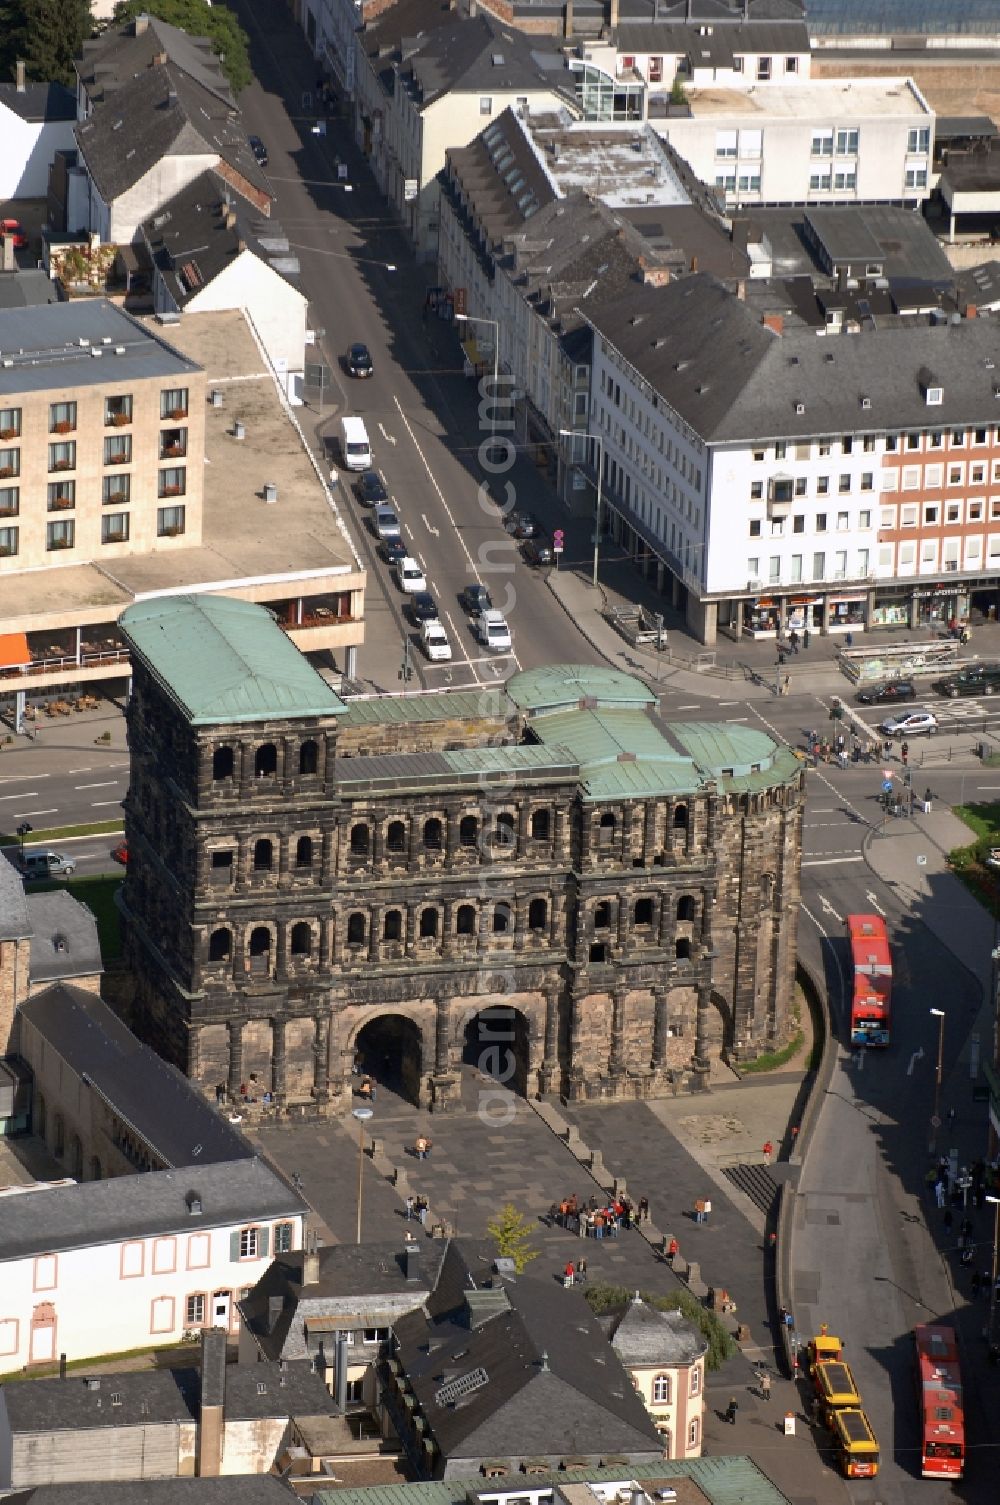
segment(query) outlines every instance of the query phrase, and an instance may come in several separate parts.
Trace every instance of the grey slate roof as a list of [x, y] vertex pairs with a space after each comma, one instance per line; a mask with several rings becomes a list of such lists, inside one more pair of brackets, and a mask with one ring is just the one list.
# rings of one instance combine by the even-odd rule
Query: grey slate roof
[[96, 919], [92, 911], [64, 889], [28, 894], [28, 909], [32, 927], [30, 976], [32, 984], [101, 974], [103, 969]]
[[14, 83], [0, 83], [0, 103], [28, 123], [45, 123], [74, 120], [76, 116], [76, 96], [62, 84], [51, 82], [26, 82], [24, 90], [19, 92]]
[[[552, 1279], [493, 1277], [493, 1284], [505, 1290], [509, 1307], [470, 1329], [462, 1312], [463, 1291], [482, 1286], [489, 1259], [480, 1249], [451, 1241], [438, 1288], [426, 1311], [405, 1316], [396, 1326], [397, 1354], [445, 1461], [475, 1458], [619, 1454], [658, 1457], [663, 1445], [645, 1409], [586, 1304], [576, 1292], [559, 1302], [553, 1299]], [[459, 1401], [439, 1403], [436, 1397], [446, 1381], [482, 1369], [488, 1380]]]
[[297, 1497], [292, 1489], [277, 1477], [270, 1475], [235, 1475], [216, 1478], [204, 1477], [118, 1482], [90, 1482], [45, 1486], [13, 1495], [5, 1501], [5, 1505], [290, 1505]]
[[[22, 1014], [78, 1076], [85, 1076], [119, 1116], [123, 1117], [156, 1154], [172, 1166], [229, 1162], [253, 1157], [254, 1151], [248, 1140], [215, 1111], [185, 1076], [137, 1039], [98, 996], [72, 986], [56, 985], [32, 996], [21, 1007]], [[32, 898], [70, 897], [60, 893]]]
[[0, 856], [0, 940], [21, 940], [30, 936], [32, 930], [26, 895], [22, 878], [4, 852]]
[[[284, 257], [280, 268], [273, 268], [273, 261], [258, 236], [256, 225], [251, 222], [248, 202], [234, 197], [232, 190], [215, 172], [205, 171], [163, 205], [141, 227], [153, 261], [174, 301], [181, 308], [247, 250], [288, 280], [285, 268], [290, 264], [298, 268], [297, 258]], [[281, 229], [268, 219], [261, 228], [272, 246]], [[192, 265], [197, 275], [193, 278], [184, 275], [184, 268]], [[231, 207], [232, 216], [227, 224], [227, 210]]]
[[[640, 288], [591, 310], [592, 322], [704, 440], [721, 443], [899, 429], [996, 423], [1000, 385], [1000, 341], [990, 320], [975, 319], [937, 326], [917, 323], [822, 339], [797, 329], [780, 337], [760, 324], [752, 310], [710, 278], [699, 275], [652, 292]], [[943, 390], [943, 405], [927, 408], [919, 373], [927, 367]]]
[[109, 204], [138, 182], [166, 156], [218, 158], [229, 164], [237, 175], [271, 199], [273, 190], [248, 145], [246, 132], [233, 108], [174, 63], [156, 64], [121, 85], [76, 128], [76, 138], [88, 170], [103, 199]]
[[[302, 1359], [308, 1354], [304, 1326], [311, 1319], [343, 1314], [345, 1327], [352, 1326], [350, 1318], [370, 1316], [363, 1326], [381, 1326], [426, 1301], [439, 1276], [447, 1245], [441, 1242], [418, 1243], [419, 1279], [407, 1280], [401, 1245], [336, 1245], [319, 1249], [319, 1280], [308, 1285], [302, 1283], [304, 1255], [301, 1250], [276, 1258], [239, 1307], [244, 1322], [267, 1359]], [[281, 1297], [282, 1311], [272, 1326], [270, 1318], [270, 1300]]]
[[[889, 205], [860, 205], [787, 209], [754, 209], [751, 216], [754, 238], [766, 237], [771, 253], [775, 276], [806, 274], [816, 278], [822, 276], [822, 269], [806, 237], [806, 221], [811, 220], [825, 232], [840, 238], [839, 226], [860, 226], [874, 239], [887, 276], [892, 280], [921, 281], [950, 286], [956, 276], [943, 250], [921, 213]], [[706, 264], [704, 271], [714, 270]]]
[[[197, 1417], [200, 1398], [200, 1376], [198, 1368], [102, 1372], [97, 1389], [90, 1388], [85, 1376], [75, 1373], [65, 1380], [49, 1379], [3, 1385], [2, 1395], [14, 1436], [70, 1430], [115, 1429], [160, 1423], [187, 1422]], [[320, 1376], [307, 1364], [287, 1364], [249, 1363], [226, 1366], [225, 1415], [230, 1420], [333, 1414], [337, 1410]], [[112, 1395], [120, 1397], [120, 1404], [112, 1404]]]
[[[124, 384], [140, 380], [175, 379], [181, 383], [200, 368], [105, 298], [85, 299], [24, 308], [8, 308], [0, 311], [0, 349], [6, 361], [0, 371], [0, 395], [73, 386]], [[91, 349], [104, 347], [102, 359], [93, 359]]]
[[700, 34], [697, 25], [674, 22], [626, 23], [619, 26], [615, 34], [619, 52], [629, 54], [642, 53], [687, 55], [696, 66], [730, 68], [735, 55], [808, 54], [810, 49], [808, 28], [803, 22], [761, 20], [718, 25], [707, 34]]
[[233, 109], [235, 102], [210, 41], [204, 37], [194, 37], [152, 15], [145, 29], [138, 34], [134, 20], [117, 29], [109, 28], [98, 37], [84, 42], [82, 53], [74, 66], [92, 98], [99, 100], [127, 81], [144, 73], [152, 66], [154, 58], [163, 54], [200, 84]]
[[[47, 1190], [40, 1189], [4, 1200], [0, 1232], [0, 1264], [40, 1251], [56, 1252], [123, 1240], [304, 1215], [308, 1206], [261, 1161], [255, 1158], [120, 1177]], [[192, 1195], [201, 1199], [202, 1213], [191, 1215], [188, 1199]]]
[[691, 1365], [708, 1350], [707, 1339], [678, 1311], [661, 1311], [636, 1297], [615, 1321], [612, 1328], [612, 1345], [624, 1366], [665, 1365]]

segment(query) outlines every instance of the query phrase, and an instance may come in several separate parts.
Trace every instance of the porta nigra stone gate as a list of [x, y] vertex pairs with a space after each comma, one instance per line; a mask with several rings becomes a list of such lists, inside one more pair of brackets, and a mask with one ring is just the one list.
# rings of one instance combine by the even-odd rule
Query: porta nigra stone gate
[[135, 1026], [141, 1036], [211, 1094], [298, 1113], [332, 1111], [349, 1102], [357, 1053], [419, 1102], [440, 1109], [456, 1099], [460, 1066], [476, 1043], [518, 1090], [581, 1099], [657, 1096], [669, 1092], [678, 1072], [703, 1071], [720, 1051], [741, 1059], [784, 1044], [791, 1030], [804, 782], [791, 750], [742, 725], [664, 721], [646, 684], [614, 669], [563, 665], [516, 673], [500, 688], [341, 701], [264, 610], [248, 602], [207, 597], [173, 597], [130, 607], [121, 620], [135, 667], [128, 720], [132, 772], [125, 819], [130, 861], [122, 894], [127, 955], [136, 980]]

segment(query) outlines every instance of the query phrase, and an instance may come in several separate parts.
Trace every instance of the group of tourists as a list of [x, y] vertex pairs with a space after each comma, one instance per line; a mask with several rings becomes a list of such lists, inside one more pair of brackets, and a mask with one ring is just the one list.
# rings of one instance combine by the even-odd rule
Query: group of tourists
[[584, 1204], [576, 1193], [550, 1208], [549, 1217], [550, 1223], [561, 1226], [571, 1233], [596, 1239], [617, 1238], [622, 1229], [626, 1230], [649, 1220], [649, 1200], [643, 1196], [636, 1205], [627, 1197], [614, 1198], [605, 1203], [594, 1195]]

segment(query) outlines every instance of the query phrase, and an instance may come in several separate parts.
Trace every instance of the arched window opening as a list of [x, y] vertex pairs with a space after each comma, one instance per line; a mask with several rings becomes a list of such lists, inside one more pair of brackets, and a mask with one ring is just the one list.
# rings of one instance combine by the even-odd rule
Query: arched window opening
[[347, 928], [347, 945], [360, 945], [364, 944], [366, 933], [366, 917], [363, 912], [355, 911], [349, 916]]
[[387, 942], [399, 942], [402, 938], [402, 912], [397, 909], [386, 911], [383, 920], [383, 940]]
[[250, 969], [253, 974], [263, 974], [268, 972], [270, 965], [271, 934], [267, 927], [260, 926], [254, 928], [251, 933], [249, 947]]
[[272, 843], [269, 839], [261, 838], [254, 843], [253, 866], [255, 872], [271, 871], [273, 864], [273, 848]]
[[479, 839], [479, 821], [477, 816], [467, 815], [461, 818], [459, 832], [459, 842], [462, 847], [477, 847]]
[[293, 925], [291, 933], [291, 952], [293, 956], [305, 957], [309, 956], [312, 948], [312, 935], [310, 925], [305, 922], [299, 922]]
[[438, 934], [438, 923], [439, 917], [437, 908], [427, 907], [421, 911], [419, 925], [419, 938], [435, 938]]
[[603, 901], [596, 905], [594, 913], [594, 925], [595, 929], [605, 929], [610, 928], [611, 920], [611, 908], [609, 902]]
[[318, 746], [315, 740], [310, 739], [302, 743], [299, 750], [299, 774], [305, 776], [316, 775], [318, 766]]
[[532, 838], [536, 840], [548, 840], [550, 835], [550, 812], [546, 809], [539, 809], [532, 812], [530, 829]]
[[393, 821], [388, 824], [386, 839], [386, 847], [388, 852], [395, 854], [405, 854], [407, 845], [406, 838], [406, 828], [403, 821]]
[[313, 861], [313, 845], [312, 838], [308, 836], [302, 836], [297, 840], [295, 863], [297, 869], [306, 869], [311, 868]]
[[675, 948], [676, 960], [686, 960], [691, 958], [691, 943], [689, 939], [685, 938], [681, 938], [676, 941]]
[[612, 812], [604, 812], [600, 818], [598, 832], [598, 839], [600, 846], [607, 847], [613, 844], [616, 830], [616, 818]]
[[257, 748], [255, 754], [255, 777], [260, 778], [274, 776], [277, 770], [277, 749], [273, 743], [266, 743]]
[[437, 818], [430, 818], [424, 823], [423, 840], [425, 849], [429, 851], [440, 851], [442, 847], [443, 833], [443, 828], [441, 820]]
[[234, 753], [232, 747], [224, 746], [214, 750], [213, 755], [212, 775], [214, 781], [219, 781], [232, 778], [234, 774]]
[[209, 962], [216, 962], [225, 961], [231, 957], [232, 941], [231, 931], [227, 928], [221, 928], [212, 932], [209, 941]]
[[678, 900], [676, 908], [676, 919], [681, 922], [693, 921], [695, 917], [695, 902], [693, 896], [689, 895], [683, 895]]
[[514, 815], [508, 812], [502, 812], [497, 815], [495, 830], [495, 840], [497, 846], [506, 849], [512, 849], [515, 844], [515, 820]]
[[673, 819], [673, 827], [678, 830], [686, 830], [688, 826], [688, 808], [686, 804], [679, 804], [674, 808]]
[[350, 842], [350, 849], [353, 856], [368, 856], [370, 849], [370, 827], [364, 823], [357, 823], [351, 827]]
[[528, 926], [531, 931], [543, 931], [547, 928], [548, 910], [547, 900], [539, 898], [530, 901], [528, 913]]
[[492, 928], [494, 934], [501, 934], [509, 932], [512, 926], [512, 913], [510, 905], [504, 903], [500, 903], [495, 906], [493, 913]]
[[635, 901], [633, 920], [636, 927], [649, 927], [653, 922], [653, 900], [649, 897], [643, 897]]
[[456, 918], [456, 934], [470, 936], [476, 934], [476, 912], [474, 906], [467, 904], [459, 905]]

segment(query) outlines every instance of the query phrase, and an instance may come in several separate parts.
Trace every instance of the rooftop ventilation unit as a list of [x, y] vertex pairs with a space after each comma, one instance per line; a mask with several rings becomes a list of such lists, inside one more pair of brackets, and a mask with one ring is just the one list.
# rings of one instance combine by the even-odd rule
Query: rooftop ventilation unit
[[115, 347], [115, 354], [118, 356], [124, 356], [126, 353], [126, 347], [123, 345], [119, 345]]
[[234, 439], [241, 441], [245, 439], [246, 432], [245, 425], [242, 421], [237, 420], [234, 424], [233, 433]]
[[263, 491], [263, 498], [265, 503], [272, 504], [277, 502], [278, 496], [278, 488], [276, 483], [270, 482], [264, 484]]
[[213, 408], [222, 408], [224, 405], [224, 395], [220, 389], [213, 389], [210, 394], [210, 403]]
[[806, 407], [804, 402], [798, 401], [795, 404], [795, 409], [796, 415], [800, 416], [804, 415], [806, 411]]
[[862, 409], [866, 410], [870, 410], [872, 405], [870, 396], [862, 396], [860, 400]]

